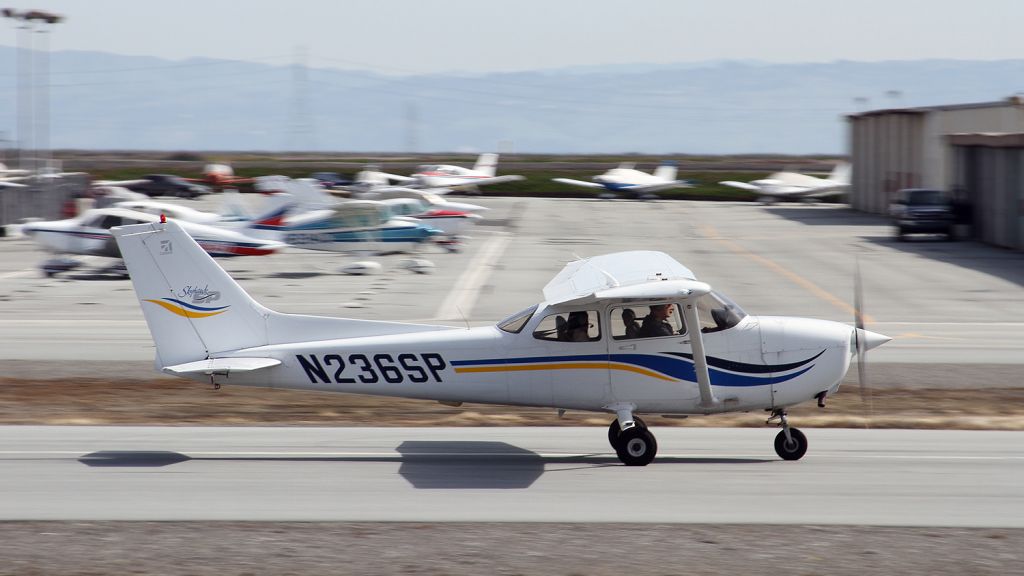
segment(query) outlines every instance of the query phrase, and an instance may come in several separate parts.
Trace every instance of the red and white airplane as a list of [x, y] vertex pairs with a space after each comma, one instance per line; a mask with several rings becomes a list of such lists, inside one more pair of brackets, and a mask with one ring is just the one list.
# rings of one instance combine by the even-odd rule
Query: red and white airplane
[[233, 169], [230, 165], [218, 163], [212, 163], [206, 165], [203, 170], [203, 176], [200, 178], [186, 178], [186, 180], [194, 182], [202, 183], [217, 189], [227, 186], [246, 184], [250, 184], [254, 182], [254, 178], [241, 177], [235, 176]]
[[443, 189], [471, 189], [481, 185], [494, 184], [524, 180], [524, 176], [516, 175], [496, 176], [499, 154], [486, 153], [480, 155], [473, 169], [451, 165], [422, 165], [418, 167], [417, 172], [408, 177], [381, 172], [371, 167], [359, 173], [356, 178], [357, 184], [370, 185], [387, 185], [390, 181], [412, 187], [434, 189], [436, 193]]

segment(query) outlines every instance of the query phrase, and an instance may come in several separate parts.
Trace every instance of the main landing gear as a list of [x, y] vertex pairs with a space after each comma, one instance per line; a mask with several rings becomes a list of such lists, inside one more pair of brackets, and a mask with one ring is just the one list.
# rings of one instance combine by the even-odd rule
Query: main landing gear
[[632, 416], [634, 425], [622, 431], [618, 419], [611, 421], [608, 432], [609, 441], [621, 462], [627, 466], [645, 466], [653, 461], [657, 452], [657, 442], [653, 434], [649, 431], [645, 422], [640, 417]]
[[777, 419], [782, 429], [775, 438], [774, 446], [777, 453], [783, 460], [798, 460], [803, 457], [807, 450], [808, 445], [806, 437], [798, 428], [792, 428], [788, 425], [787, 416], [785, 410], [777, 408], [772, 413], [766, 423], [770, 423]]

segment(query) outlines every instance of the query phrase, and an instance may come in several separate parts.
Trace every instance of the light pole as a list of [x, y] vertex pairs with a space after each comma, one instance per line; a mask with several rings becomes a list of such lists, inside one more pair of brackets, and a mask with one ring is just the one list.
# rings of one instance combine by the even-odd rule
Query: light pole
[[[10, 8], [4, 8], [0, 13], [4, 17], [17, 22], [19, 52], [18, 59], [17, 135], [18, 157], [19, 168], [26, 168], [26, 151], [49, 153], [49, 48], [48, 35], [50, 27], [62, 21], [63, 16], [39, 10], [20, 11]], [[34, 54], [33, 45], [33, 33], [41, 33], [42, 54]], [[40, 74], [35, 74], [34, 65], [37, 58], [42, 69]], [[32, 169], [38, 173], [38, 160], [34, 159]], [[42, 101], [36, 102], [36, 97], [40, 97]]]

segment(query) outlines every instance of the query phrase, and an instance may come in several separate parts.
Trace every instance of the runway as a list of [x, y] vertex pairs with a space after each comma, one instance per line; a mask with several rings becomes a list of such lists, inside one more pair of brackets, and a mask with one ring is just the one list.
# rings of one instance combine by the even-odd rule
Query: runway
[[811, 449], [799, 462], [780, 461], [771, 447], [775, 429], [659, 428], [651, 422], [660, 446], [657, 462], [645, 468], [622, 467], [611, 452], [602, 428], [341, 428], [0, 427], [0, 520], [162, 520], [492, 522], [587, 522], [804, 524], [1024, 528], [1024, 432], [806, 429]]

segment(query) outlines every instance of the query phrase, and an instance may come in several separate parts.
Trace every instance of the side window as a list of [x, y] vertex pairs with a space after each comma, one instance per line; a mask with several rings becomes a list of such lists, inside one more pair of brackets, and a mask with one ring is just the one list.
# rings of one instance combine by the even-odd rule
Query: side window
[[122, 225], [122, 220], [120, 216], [112, 215], [107, 215], [98, 225], [99, 228], [107, 229], [118, 226]]
[[559, 314], [553, 314], [546, 317], [539, 323], [533, 334], [535, 338], [542, 340], [570, 342], [579, 342], [598, 341], [601, 336], [598, 315], [597, 311], [576, 311]]
[[618, 307], [610, 309], [611, 332], [613, 339], [620, 340], [638, 338], [647, 338], [680, 335], [686, 333], [686, 328], [678, 304], [657, 304], [655, 305], [639, 305]]

